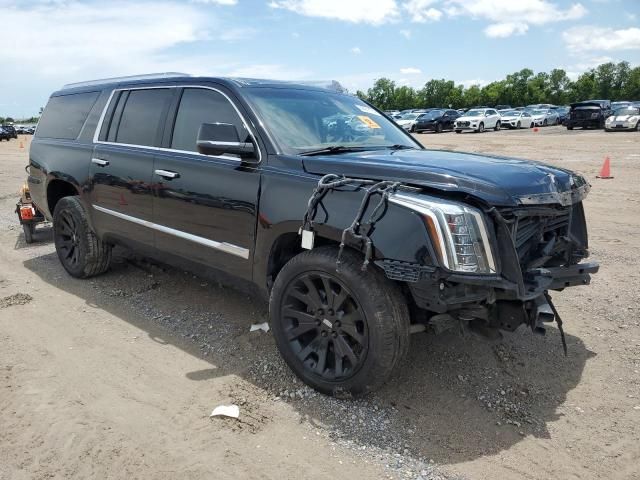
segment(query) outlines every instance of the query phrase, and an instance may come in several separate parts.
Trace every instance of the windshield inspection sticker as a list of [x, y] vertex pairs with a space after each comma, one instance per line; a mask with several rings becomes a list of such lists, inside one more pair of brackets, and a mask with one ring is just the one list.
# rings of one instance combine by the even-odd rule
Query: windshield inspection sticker
[[364, 105], [355, 105], [358, 109], [365, 113], [372, 114], [372, 115], [381, 116], [379, 113], [372, 108], [368, 106]]
[[364, 116], [358, 116], [357, 118], [363, 123], [372, 129], [377, 129], [381, 128], [379, 124], [378, 124], [373, 120], [370, 117], [362, 115]]

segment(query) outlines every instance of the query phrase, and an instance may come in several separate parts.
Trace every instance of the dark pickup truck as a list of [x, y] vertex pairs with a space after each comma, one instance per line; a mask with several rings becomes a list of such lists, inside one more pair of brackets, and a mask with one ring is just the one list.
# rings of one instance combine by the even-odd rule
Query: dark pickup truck
[[584, 129], [589, 128], [604, 129], [606, 118], [612, 114], [610, 100], [589, 100], [571, 104], [569, 113], [565, 121], [566, 129], [571, 130], [576, 127], [580, 127]]
[[548, 291], [587, 284], [599, 265], [582, 261], [589, 255], [583, 200], [590, 187], [583, 177], [565, 169], [516, 159], [426, 149], [376, 108], [342, 91], [337, 83], [325, 87], [259, 80], [193, 77], [182, 74], [164, 74], [72, 84], [51, 95], [30, 148], [28, 183], [34, 203], [53, 222], [55, 245], [61, 263], [72, 276], [86, 278], [108, 270], [113, 244], [123, 245], [168, 263], [184, 263], [242, 281], [269, 298], [270, 323], [280, 352], [293, 371], [310, 386], [333, 396], [368, 393], [389, 378], [407, 355], [410, 332], [454, 328], [491, 336], [523, 326], [544, 334], [545, 322], [560, 321]]

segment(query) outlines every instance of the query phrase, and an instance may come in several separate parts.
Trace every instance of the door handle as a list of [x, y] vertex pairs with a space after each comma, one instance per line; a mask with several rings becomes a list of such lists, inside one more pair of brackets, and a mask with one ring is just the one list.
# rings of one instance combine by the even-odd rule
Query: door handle
[[97, 158], [92, 158], [91, 161], [92, 163], [102, 167], [108, 166], [109, 165], [109, 161], [103, 159]]
[[181, 175], [180, 174], [176, 172], [158, 169], [153, 172], [157, 175], [169, 180], [177, 178]]

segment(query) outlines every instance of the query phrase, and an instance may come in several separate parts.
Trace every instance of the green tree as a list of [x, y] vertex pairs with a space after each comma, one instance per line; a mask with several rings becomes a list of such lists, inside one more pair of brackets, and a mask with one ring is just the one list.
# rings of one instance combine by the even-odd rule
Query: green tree
[[367, 90], [367, 100], [382, 110], [395, 109], [394, 101], [396, 85], [394, 81], [386, 78], [380, 78], [375, 81], [373, 87]]
[[450, 99], [456, 89], [455, 83], [453, 81], [442, 79], [432, 79], [426, 83], [422, 89], [417, 92], [420, 107], [447, 107]]
[[571, 82], [567, 75], [565, 70], [561, 69], [553, 69], [550, 73], [549, 77], [548, 98], [549, 103], [560, 105], [567, 103], [568, 92], [567, 91], [571, 83]]

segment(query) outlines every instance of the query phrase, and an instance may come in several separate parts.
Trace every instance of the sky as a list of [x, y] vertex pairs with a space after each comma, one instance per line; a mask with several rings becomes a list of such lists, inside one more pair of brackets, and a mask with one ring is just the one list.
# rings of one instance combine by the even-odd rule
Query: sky
[[626, 61], [640, 66], [640, 0], [196, 0], [88, 1], [42, 0], [20, 1], [0, 0], [0, 30], [4, 39], [0, 64], [0, 116], [26, 117], [37, 114], [51, 93], [66, 83], [109, 77], [167, 71], [204, 75], [237, 76], [291, 80], [336, 80], [352, 91], [369, 88], [377, 77], [391, 78], [399, 84], [420, 87], [431, 78], [447, 78], [467, 86], [502, 79], [507, 74], [527, 67], [540, 72], [562, 67], [574, 78], [589, 68], [608, 61]]

